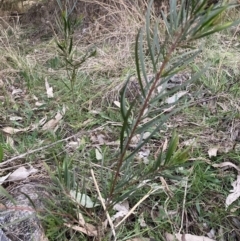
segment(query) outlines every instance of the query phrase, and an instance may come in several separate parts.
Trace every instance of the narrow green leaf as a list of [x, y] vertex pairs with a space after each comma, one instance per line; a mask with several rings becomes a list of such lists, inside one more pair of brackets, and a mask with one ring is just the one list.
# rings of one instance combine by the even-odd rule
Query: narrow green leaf
[[67, 35], [67, 34], [68, 28], [67, 30], [68, 26], [67, 19], [67, 15], [65, 11], [62, 12], [62, 17], [64, 28], [64, 33], [66, 37]]
[[[141, 69], [141, 71], [143, 75], [145, 82], [145, 86], [148, 86], [149, 84], [149, 83], [146, 71], [145, 64], [145, 56], [143, 48], [144, 43], [143, 42], [143, 34], [141, 33], [139, 37], [139, 51], [138, 51], [140, 63]], [[141, 79], [139, 82], [139, 83], [141, 87], [142, 94], [145, 98], [145, 92], [143, 83], [140, 83]]]
[[205, 31], [209, 29], [209, 28], [213, 26], [211, 24], [218, 19], [219, 15], [226, 10], [226, 7], [222, 7], [222, 8], [211, 11], [208, 15], [203, 15], [202, 20], [201, 19], [198, 25], [199, 27], [190, 35], [195, 36], [199, 31], [201, 34], [201, 31], [205, 30]]
[[161, 62], [160, 60], [161, 54], [161, 48], [159, 43], [160, 39], [159, 41], [158, 28], [159, 24], [158, 21], [157, 21], [154, 27], [154, 34], [152, 46], [153, 46], [154, 50], [156, 50], [156, 57], [154, 56], [155, 57], [155, 61], [153, 67], [154, 68], [155, 66], [154, 73], [157, 71], [157, 64]]
[[178, 146], [179, 142], [179, 138], [175, 131], [174, 131], [172, 135], [172, 138], [171, 139], [166, 153], [165, 164], [168, 164], [171, 159], [171, 158], [174, 154]]
[[63, 11], [62, 4], [61, 0], [57, 0], [58, 5], [61, 11]]
[[127, 185], [133, 180], [137, 178], [134, 172], [132, 171], [130, 172], [124, 172], [125, 176], [124, 174], [124, 178], [121, 178], [121, 179], [117, 185], [116, 184], [116, 189], [115, 189], [116, 191], [124, 187], [125, 189], [126, 185]]
[[66, 161], [64, 161], [63, 164], [64, 178], [64, 182], [65, 186], [69, 189], [69, 173]]
[[154, 27], [154, 31], [153, 44], [152, 44], [156, 49], [158, 54], [160, 51], [160, 46], [159, 41], [160, 41], [158, 33], [158, 28], [159, 22], [160, 21], [156, 20], [157, 21]]
[[78, 68], [88, 59], [96, 55], [96, 49], [90, 49], [84, 54], [86, 55], [82, 56], [80, 61], [79, 62], [72, 64], [74, 63], [69, 62], [69, 64], [70, 64], [76, 68]]
[[[204, 28], [205, 28], [205, 32], [211, 23], [212, 19], [213, 18], [217, 19], [221, 12], [226, 10], [229, 7], [225, 5], [223, 6], [216, 8], [211, 7], [206, 10], [205, 10], [197, 15], [197, 14], [192, 16], [194, 17], [189, 21], [190, 26], [188, 29], [188, 35], [192, 36], [199, 31]], [[193, 26], [195, 27], [192, 27]]]
[[192, 1], [192, 7], [191, 5], [192, 9], [192, 15], [198, 15], [199, 13], [202, 14], [202, 12], [205, 8], [207, 4], [208, 0], [204, 0], [199, 4], [198, 0], [196, 1]]
[[[155, 61], [154, 54], [155, 56], [154, 50], [155, 50], [154, 46], [151, 41], [151, 31], [150, 33], [151, 28], [150, 24], [151, 14], [151, 10], [150, 12], [153, 2], [153, 0], [151, 0], [148, 6], [146, 18], [146, 33], [147, 39], [148, 49], [150, 56], [153, 67], [153, 71], [155, 74], [157, 70], [156, 69]], [[145, 79], [148, 79], [145, 77], [144, 75]], [[156, 34], [156, 32], [153, 33]]]
[[240, 20], [233, 22], [229, 22], [219, 25], [215, 26], [212, 30], [195, 36], [193, 36], [191, 40], [194, 40], [199, 39], [204, 37], [215, 33], [223, 30], [230, 27], [240, 23]]
[[[126, 114], [126, 116], [124, 120], [123, 121], [123, 125], [121, 129], [120, 140], [121, 151], [126, 150], [124, 149], [125, 147], [126, 142], [127, 144], [129, 137], [130, 139], [130, 134], [131, 130], [134, 125], [134, 123], [129, 123], [130, 117], [131, 113], [132, 115], [132, 110], [135, 104], [135, 100], [130, 106]], [[125, 140], [125, 132], [127, 136]]]
[[194, 0], [190, 1], [184, 1], [184, 4], [185, 6], [183, 10], [184, 11], [186, 12], [184, 14], [185, 20], [184, 22], [186, 23], [187, 20], [191, 18], [191, 12], [193, 8], [192, 5], [194, 1]]
[[76, 6], [76, 5], [78, 1], [77, 0], [73, 2], [75, 3], [72, 4], [72, 6], [69, 11], [69, 15], [72, 14], [73, 11]]
[[29, 195], [23, 192], [19, 192], [25, 196], [33, 207], [35, 210], [37, 208], [35, 204], [32, 200]]
[[200, 52], [201, 54], [201, 50], [192, 50], [194, 51], [189, 51], [180, 55], [175, 58], [172, 58], [172, 62], [170, 66], [170, 68], [166, 68], [166, 69], [162, 76], [163, 77], [171, 75], [172, 77], [172, 75], [177, 73], [183, 69], [193, 61]]
[[11, 201], [15, 206], [16, 204], [16, 203], [13, 197], [0, 185], [0, 196], [4, 196], [8, 198], [10, 201], [11, 199]]
[[166, 29], [167, 32], [169, 37], [172, 37], [172, 33], [170, 24], [169, 24], [166, 16], [162, 10], [161, 13]]
[[159, 129], [166, 121], [171, 115], [175, 113], [181, 109], [181, 107], [179, 107], [177, 108], [172, 110], [170, 113], [166, 114], [162, 111], [161, 113], [150, 120], [142, 125], [138, 127], [136, 135], [137, 134], [144, 132], [149, 131], [153, 126]]
[[61, 45], [58, 41], [56, 42], [58, 47], [59, 47], [62, 52], [64, 52], [65, 51], [64, 46], [65, 45]]
[[[163, 129], [163, 125], [169, 118], [169, 117], [173, 115], [185, 107], [180, 107], [171, 111], [171, 113], [165, 114], [163, 116], [162, 114], [160, 115], [156, 117], [147, 123], [143, 126], [137, 129], [136, 134], [141, 133], [148, 130], [153, 126], [155, 125], [156, 126], [154, 130], [152, 132], [151, 130], [151, 135], [149, 137], [142, 141], [142, 143], [138, 144], [136, 148], [126, 157], [126, 159], [131, 158], [149, 141], [162, 127]], [[160, 117], [162, 115], [161, 119]]]
[[177, 12], [177, 16], [175, 22], [176, 20], [176, 28], [179, 28], [179, 26], [183, 25], [184, 21], [185, 23], [186, 17], [186, 10], [185, 12], [186, 5], [185, 0], [181, 0], [181, 3], [179, 11]]
[[68, 50], [69, 54], [71, 54], [73, 45], [73, 37], [71, 37], [70, 39], [69, 48], [69, 52]]
[[171, 159], [167, 164], [170, 165], [180, 165], [187, 161], [188, 160], [189, 152], [189, 148], [188, 148], [184, 150], [181, 150], [181, 149], [174, 153]]
[[139, 43], [140, 35], [142, 35], [142, 30], [140, 29], [137, 34], [135, 44], [135, 63], [137, 75], [138, 80], [141, 90], [142, 93], [145, 99], [145, 93], [142, 81], [141, 72], [140, 66], [139, 53]]
[[176, 31], [177, 27], [177, 21], [176, 23], [177, 17], [177, 1], [175, 0], [170, 0], [170, 15], [169, 13], [170, 20], [170, 24], [171, 32], [174, 33], [172, 32]]
[[71, 89], [67, 83], [63, 80], [62, 79], [63, 84], [67, 87], [68, 90], [72, 90]]
[[160, 166], [162, 162], [163, 158], [163, 153], [161, 148], [161, 151], [157, 158], [157, 159], [152, 166], [152, 168], [150, 168], [149, 173], [151, 173], [157, 170]]
[[124, 143], [125, 135], [123, 134], [127, 133], [128, 135], [129, 123], [129, 117], [131, 113], [134, 104], [133, 102], [129, 109], [126, 108], [127, 105], [126, 100], [126, 92], [128, 84], [130, 80], [130, 75], [129, 77], [120, 93], [120, 99], [121, 107], [120, 107], [122, 119], [123, 119], [123, 124], [121, 129], [120, 138], [120, 148], [122, 152], [124, 148]]
[[1, 144], [0, 145], [0, 162], [2, 162], [4, 156], [4, 152]]
[[133, 177], [129, 179], [129, 180], [122, 183], [121, 184], [121, 185], [116, 186], [115, 192], [116, 190], [115, 195], [116, 199], [114, 200], [114, 204], [122, 202], [122, 200], [123, 200], [130, 197], [132, 195], [138, 191], [136, 187], [137, 186], [133, 186], [129, 191], [129, 189], [125, 190], [121, 190], [121, 188], [122, 188], [127, 185], [127, 186], [131, 187], [131, 185], [129, 185], [131, 181], [132, 181], [134, 177], [132, 176]]
[[72, 34], [71, 29], [72, 24], [70, 19], [68, 16], [67, 21], [67, 30], [68, 36]]

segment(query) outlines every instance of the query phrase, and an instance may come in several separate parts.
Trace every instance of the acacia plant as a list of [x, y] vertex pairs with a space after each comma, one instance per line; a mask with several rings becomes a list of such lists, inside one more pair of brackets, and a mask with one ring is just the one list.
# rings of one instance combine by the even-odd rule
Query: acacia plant
[[[225, 22], [220, 18], [224, 12], [237, 5], [224, 4], [208, 5], [208, 0], [182, 0], [178, 6], [178, 0], [170, 0], [169, 14], [167, 15], [162, 12], [162, 16], [161, 20], [164, 24], [165, 33], [163, 33], [160, 21], [152, 21], [152, 12], [151, 12], [153, 0], [151, 0], [147, 9], [145, 28], [139, 30], [136, 38], [135, 49], [135, 61], [137, 77], [140, 91], [130, 104], [127, 98], [126, 94], [131, 77], [129, 77], [124, 86], [121, 92], [120, 100], [121, 106], [122, 124], [120, 136], [120, 151], [117, 155], [115, 170], [112, 175], [109, 189], [107, 194], [108, 208], [111, 208], [114, 203], [123, 201], [128, 196], [137, 191], [141, 180], [152, 180], [157, 176], [165, 175], [167, 170], [173, 169], [180, 165], [186, 165], [185, 161], [188, 159], [188, 150], [178, 150], [178, 134], [174, 133], [166, 151], [160, 153], [155, 160], [150, 161], [148, 167], [143, 170], [140, 168], [134, 168], [134, 158], [141, 148], [150, 142], [151, 138], [163, 129], [168, 118], [180, 109], [184, 107], [184, 103], [180, 104], [177, 95], [178, 91], [191, 82], [199, 78], [204, 70], [194, 74], [188, 81], [179, 86], [167, 91], [167, 83], [173, 75], [187, 68], [194, 59], [202, 51], [197, 46], [197, 40], [225, 29], [239, 22], [237, 21]], [[176, 102], [168, 104], [165, 100], [170, 96], [176, 96]], [[134, 149], [130, 148], [133, 139], [136, 139], [137, 135], [139, 140]], [[185, 51], [177, 52], [184, 47]], [[170, 113], [166, 111], [171, 109]]]
[[65, 80], [63, 82], [67, 88], [71, 90], [73, 102], [75, 102], [75, 91], [74, 91], [76, 83], [78, 71], [84, 62], [89, 58], [95, 55], [96, 51], [95, 48], [90, 48], [84, 53], [80, 53], [76, 51], [76, 46], [74, 40], [74, 34], [76, 29], [80, 26], [82, 22], [82, 18], [73, 14], [74, 9], [75, 7], [76, 1], [71, 6], [70, 0], [65, 0], [63, 5], [61, 0], [56, 0], [60, 9], [61, 14], [61, 18], [56, 18], [56, 22], [59, 30], [62, 35], [62, 38], [55, 40], [58, 47], [60, 57], [63, 59], [67, 75], [67, 78], [70, 83], [70, 86]]
[[[138, 31], [135, 44], [135, 64], [139, 91], [132, 100], [128, 99], [126, 94], [131, 86], [131, 75], [127, 80], [120, 94], [120, 108], [122, 119], [122, 125], [119, 133], [120, 143], [120, 148], [111, 166], [114, 170], [106, 174], [103, 167], [97, 186], [93, 171], [91, 172], [100, 200], [108, 218], [114, 204], [119, 203], [135, 195], [142, 188], [148, 192], [139, 200], [142, 201], [160, 188], [155, 179], [162, 177], [177, 178], [170, 175], [176, 167], [188, 165], [188, 149], [179, 149], [179, 137], [174, 130], [168, 146], [163, 147], [150, 157], [148, 165], [141, 167], [135, 163], [135, 158], [141, 149], [151, 143], [151, 139], [156, 136], [161, 137], [161, 131], [165, 128], [168, 118], [187, 105], [187, 98], [184, 103], [178, 97], [178, 93], [191, 82], [198, 79], [205, 69], [192, 75], [189, 80], [169, 90], [167, 88], [168, 81], [177, 73], [189, 67], [190, 63], [198, 56], [201, 51], [197, 46], [200, 39], [225, 29], [238, 23], [239, 21], [224, 22], [221, 17], [225, 11], [237, 5], [226, 4], [208, 5], [208, 0], [181, 0], [180, 5], [178, 0], [169, 0], [170, 7], [168, 15], [162, 13], [161, 19], [154, 18], [152, 12], [153, 0], [151, 0], [147, 9], [145, 26]], [[83, 187], [77, 183], [67, 160], [63, 167], [59, 167], [59, 175], [56, 179], [67, 197], [72, 190], [82, 210], [82, 199], [87, 199], [87, 192], [83, 183]], [[68, 14], [64, 11], [63, 18], [63, 29], [66, 36], [62, 42], [57, 42], [65, 60], [66, 69], [72, 73], [74, 78], [70, 77], [72, 91], [75, 83], [75, 71], [81, 61], [75, 65], [71, 63], [72, 39], [71, 24], [68, 20]], [[114, 230], [124, 221], [126, 217], [111, 230], [116, 241], [116, 234]], [[177, 101], [168, 101], [170, 97], [175, 97]], [[81, 170], [85, 173], [82, 176], [85, 181], [86, 170]], [[76, 216], [80, 211], [73, 210]], [[101, 222], [106, 219], [100, 215]], [[95, 209], [95, 204], [90, 207]], [[55, 213], [52, 218], [56, 217]], [[143, 195], [143, 191], [139, 193]], [[132, 146], [133, 141], [135, 146]]]

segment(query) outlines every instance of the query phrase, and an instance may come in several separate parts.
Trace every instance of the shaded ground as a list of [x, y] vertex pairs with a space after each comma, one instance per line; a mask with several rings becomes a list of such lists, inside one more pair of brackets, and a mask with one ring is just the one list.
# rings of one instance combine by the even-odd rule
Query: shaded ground
[[[117, 2], [113, 0], [83, 1], [74, 1], [70, 0], [68, 4], [72, 10], [74, 16], [83, 17], [83, 23], [81, 27], [81, 34], [84, 32], [87, 37], [89, 42], [93, 42], [95, 40], [101, 35], [111, 31], [117, 27], [122, 16], [120, 12], [123, 10], [132, 14], [134, 18], [139, 18], [139, 21], [143, 20], [146, 9], [146, 4], [142, 0], [132, 3], [128, 1], [123, 1]], [[10, 19], [14, 22], [20, 22], [22, 26], [27, 28], [26, 35], [29, 31], [29, 37], [35, 39], [51, 37], [53, 36], [53, 30], [58, 31], [55, 21], [56, 15], [59, 15], [59, 7], [55, 0], [46, 1], [38, 1], [34, 4], [26, 11], [19, 10], [12, 8], [3, 15], [11, 16]], [[166, 13], [169, 7], [168, 1], [162, 0], [158, 1], [154, 1], [154, 12], [158, 17], [162, 11]], [[209, 4], [214, 3], [218, 1], [209, 1]], [[117, 9], [120, 14], [116, 11]]]

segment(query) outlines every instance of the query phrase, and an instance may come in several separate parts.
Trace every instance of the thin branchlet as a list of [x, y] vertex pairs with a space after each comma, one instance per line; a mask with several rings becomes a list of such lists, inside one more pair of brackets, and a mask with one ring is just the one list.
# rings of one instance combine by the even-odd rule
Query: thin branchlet
[[155, 77], [155, 79], [146, 97], [138, 116], [132, 129], [126, 144], [119, 158], [118, 164], [116, 170], [110, 192], [109, 198], [111, 199], [113, 195], [116, 184], [119, 176], [120, 170], [124, 161], [124, 159], [126, 152], [129, 147], [129, 146], [137, 128], [144, 113], [144, 112], [148, 105], [152, 95], [158, 83], [166, 65], [167, 65], [172, 54], [178, 45], [181, 39], [182, 31], [176, 38], [175, 42], [172, 44], [158, 72]]

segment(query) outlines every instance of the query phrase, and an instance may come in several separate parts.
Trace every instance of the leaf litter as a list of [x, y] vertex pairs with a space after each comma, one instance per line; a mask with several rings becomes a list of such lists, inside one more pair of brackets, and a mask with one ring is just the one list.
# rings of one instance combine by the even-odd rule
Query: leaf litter
[[103, 159], [102, 152], [100, 148], [96, 148], [95, 151], [95, 156], [98, 161], [102, 160]]
[[85, 234], [89, 236], [93, 236], [96, 237], [98, 236], [98, 232], [97, 228], [93, 225], [85, 222], [85, 220], [82, 214], [80, 213], [78, 213], [78, 222], [79, 226], [75, 225], [73, 225], [73, 226], [66, 223], [65, 222], [65, 226], [66, 226], [72, 229]]
[[88, 236], [92, 237], [96, 237], [98, 236], [98, 232], [96, 228], [92, 225], [87, 223], [84, 225], [84, 227], [79, 226], [65, 223], [64, 225], [69, 228], [82, 233], [86, 234]]
[[[151, 239], [138, 238], [135, 238], [131, 239], [131, 241], [149, 240]], [[84, 226], [85, 224], [86, 223], [82, 224], [81, 218], [79, 218], [79, 224], [80, 226]], [[83, 230], [82, 232], [88, 235], [88, 231], [85, 230], [85, 233]], [[76, 146], [77, 146], [77, 144], [75, 145], [75, 144], [74, 142], [73, 146]], [[184, 237], [182, 237], [182, 240], [184, 240]], [[51, 88], [50, 85], [49, 88]], [[78, 228], [74, 229], [77, 230], [77, 229]], [[115, 105], [117, 106], [116, 103]], [[194, 239], [192, 240], [194, 241]], [[175, 98], [176, 100], [176, 97]], [[72, 226], [71, 227], [72, 229]]]
[[17, 116], [13, 116], [9, 118], [9, 120], [14, 121], [22, 120], [24, 118]]
[[226, 201], [226, 207], [228, 207], [240, 197], [240, 175], [238, 175], [237, 178], [238, 179], [231, 184], [233, 188], [234, 189], [230, 190], [231, 193], [227, 196]]
[[[30, 131], [36, 130], [37, 129], [41, 126], [46, 122], [46, 117], [45, 117], [41, 119], [38, 123], [32, 124], [30, 126], [23, 128], [18, 128], [8, 127], [10, 126], [2, 128], [2, 132], [6, 134], [13, 135], [19, 133], [24, 133]], [[47, 131], [47, 127], [50, 127], [48, 128], [55, 126], [56, 122], [57, 122], [61, 119], [57, 120], [56, 119], [54, 123], [53, 122], [51, 119], [47, 125], [47, 122], [45, 127]], [[55, 125], [52, 125], [50, 124], [54, 124]], [[56, 117], [59, 118], [59, 116]]]
[[168, 98], [167, 98], [165, 102], [168, 104], [174, 104], [176, 102], [182, 97], [188, 93], [188, 91], [180, 91], [176, 93], [172, 96]]
[[148, 226], [145, 221], [144, 218], [144, 213], [141, 213], [138, 218], [138, 220], [140, 227], [147, 227]]
[[208, 150], [208, 154], [210, 158], [212, 157], [216, 157], [217, 155], [218, 149], [220, 148], [216, 147], [213, 147]]
[[58, 128], [58, 124], [65, 114], [66, 110], [65, 106], [63, 106], [62, 111], [58, 111], [54, 118], [50, 120], [43, 125], [42, 130], [52, 130], [53, 132], [57, 132], [56, 131]]
[[188, 234], [173, 234], [175, 235], [168, 233], [166, 233], [165, 236], [166, 237], [166, 241], [216, 241], [216, 240], [208, 238], [208, 237], [203, 236], [199, 236]]
[[113, 207], [113, 210], [117, 211], [116, 214], [114, 214], [111, 218], [111, 219], [114, 223], [115, 220], [115, 224], [117, 223], [124, 217], [128, 214], [129, 210], [129, 202], [125, 200], [124, 202], [115, 204]]
[[19, 133], [26, 132], [30, 129], [29, 127], [23, 128], [17, 129], [19, 128], [8, 127], [4, 127], [2, 130], [4, 133], [12, 135], [15, 134]]
[[53, 93], [53, 89], [49, 84], [47, 78], [45, 78], [45, 86], [48, 99], [49, 98], [53, 98], [54, 97]]
[[150, 241], [153, 239], [148, 238], [137, 237], [137, 238], [129, 239], [126, 241]]
[[23, 180], [25, 180], [29, 175], [34, 174], [38, 172], [39, 171], [31, 166], [29, 169], [27, 169], [24, 167], [19, 167], [18, 169], [11, 173], [9, 173], [6, 175], [0, 178], [0, 185], [6, 181], [10, 181], [13, 182]]
[[226, 208], [227, 208], [240, 197], [240, 168], [234, 164], [230, 162], [222, 162], [224, 163], [216, 164], [212, 164], [213, 167], [227, 168], [231, 167], [236, 169], [238, 172], [237, 179], [233, 182], [231, 184], [233, 188], [234, 189], [230, 190], [230, 194], [227, 197], [225, 203]]

